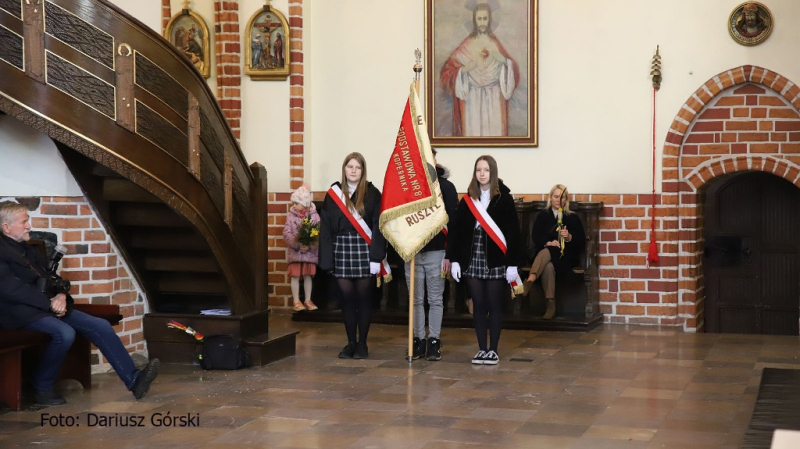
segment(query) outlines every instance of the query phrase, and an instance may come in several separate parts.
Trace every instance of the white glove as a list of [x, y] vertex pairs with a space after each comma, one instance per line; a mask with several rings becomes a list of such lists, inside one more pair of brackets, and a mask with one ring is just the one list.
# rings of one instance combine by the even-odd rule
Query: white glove
[[517, 267], [515, 266], [508, 266], [507, 269], [506, 274], [506, 278], [508, 283], [512, 283], [518, 276]]
[[380, 271], [381, 264], [378, 262], [370, 262], [370, 274], [373, 275], [377, 275]]
[[452, 262], [450, 267], [450, 271], [452, 278], [457, 282], [461, 281], [460, 280], [461, 274], [460, 265], [458, 262]]

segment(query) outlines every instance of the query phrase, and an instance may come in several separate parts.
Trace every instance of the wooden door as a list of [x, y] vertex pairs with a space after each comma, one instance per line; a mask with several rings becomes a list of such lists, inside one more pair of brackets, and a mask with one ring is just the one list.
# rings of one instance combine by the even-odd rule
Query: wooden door
[[706, 327], [708, 332], [727, 333], [798, 335], [798, 322], [800, 305], [800, 190], [790, 182], [770, 174], [758, 172], [736, 175], [709, 188], [706, 196], [704, 266], [706, 308]]

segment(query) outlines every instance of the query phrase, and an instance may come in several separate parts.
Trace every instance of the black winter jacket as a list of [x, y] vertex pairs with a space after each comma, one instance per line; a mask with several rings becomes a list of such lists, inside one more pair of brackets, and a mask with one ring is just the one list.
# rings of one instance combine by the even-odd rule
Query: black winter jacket
[[[572, 240], [565, 243], [563, 256], [559, 247], [548, 247], [553, 265], [557, 273], [568, 271], [578, 265], [585, 246], [585, 232], [579, 216], [575, 213], [562, 215], [562, 222], [572, 236]], [[532, 241], [534, 245], [534, 251], [533, 258], [550, 241], [558, 239], [557, 226], [557, 220], [552, 209], [545, 209], [537, 214], [532, 231]]]
[[[489, 215], [499, 227], [505, 238], [507, 246], [507, 254], [503, 254], [501, 250], [487, 234], [487, 262], [489, 269], [501, 266], [524, 266], [526, 255], [522, 250], [521, 235], [519, 221], [515, 205], [509, 190], [500, 180], [499, 184], [500, 194], [492, 197], [487, 208]], [[446, 257], [452, 262], [460, 263], [462, 273], [466, 271], [471, 261], [473, 251], [472, 243], [476, 220], [466, 202], [470, 200], [466, 194], [459, 203], [456, 213], [456, 217], [449, 228], [450, 232], [448, 242]]]
[[[35, 247], [23, 242], [18, 242], [0, 233], [0, 327], [10, 329], [20, 329], [43, 317], [57, 315], [50, 310], [51, 305], [50, 298], [36, 288], [36, 282], [39, 277], [46, 274], [47, 261], [38, 251]], [[71, 313], [71, 297], [67, 294], [68, 302], [67, 314]]]
[[[436, 169], [446, 213], [449, 219], [448, 226], [448, 233], [453, 224], [451, 224], [455, 217], [458, 204], [458, 195], [456, 189], [452, 183], [448, 180], [449, 176], [449, 170], [438, 164]], [[420, 252], [437, 251], [446, 250], [447, 238], [442, 231], [424, 246]]]
[[[331, 272], [334, 268], [333, 244], [337, 235], [350, 234], [357, 234], [357, 231], [328, 193], [325, 198], [320, 212], [321, 222], [320, 230], [319, 265], [320, 269]], [[381, 193], [372, 183], [368, 183], [364, 199], [364, 213], [362, 217], [372, 230], [372, 242], [370, 246], [370, 262], [381, 262], [386, 256], [386, 241], [379, 229], [379, 223], [381, 200]], [[354, 192], [350, 199], [354, 202], [356, 196]], [[332, 184], [341, 187], [340, 182]]]

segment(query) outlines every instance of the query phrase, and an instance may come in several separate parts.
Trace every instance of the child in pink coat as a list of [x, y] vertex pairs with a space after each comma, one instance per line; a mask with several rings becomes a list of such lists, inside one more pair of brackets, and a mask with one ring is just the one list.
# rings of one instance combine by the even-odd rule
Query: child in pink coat
[[[309, 242], [301, 243], [301, 227], [305, 226], [307, 230], [316, 224], [316, 236], [318, 233], [320, 218], [312, 201], [308, 187], [304, 184], [295, 191], [291, 196], [292, 205], [289, 210], [283, 232], [283, 236], [287, 247], [288, 274], [291, 280], [291, 289], [293, 297], [293, 311], [315, 310], [319, 308], [311, 301], [312, 279], [316, 272], [316, 265], [318, 261], [318, 254], [319, 242], [318, 237]], [[299, 297], [300, 277], [303, 277], [303, 285], [305, 296], [305, 303], [301, 302]]]

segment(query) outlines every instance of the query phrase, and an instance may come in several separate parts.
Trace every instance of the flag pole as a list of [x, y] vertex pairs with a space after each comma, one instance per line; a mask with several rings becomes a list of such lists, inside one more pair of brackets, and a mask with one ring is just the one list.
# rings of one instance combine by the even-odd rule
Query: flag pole
[[[408, 361], [410, 364], [413, 360], [413, 347], [414, 325], [414, 302], [415, 280], [415, 254], [410, 261], [410, 273], [406, 273], [406, 276], [410, 276], [409, 289], [409, 321], [408, 344]], [[420, 85], [420, 75], [423, 69], [421, 62], [422, 53], [419, 49], [415, 49], [415, 59], [416, 61], [413, 67], [415, 74], [414, 80], [415, 84], [415, 89], [417, 96], [419, 95]]]

